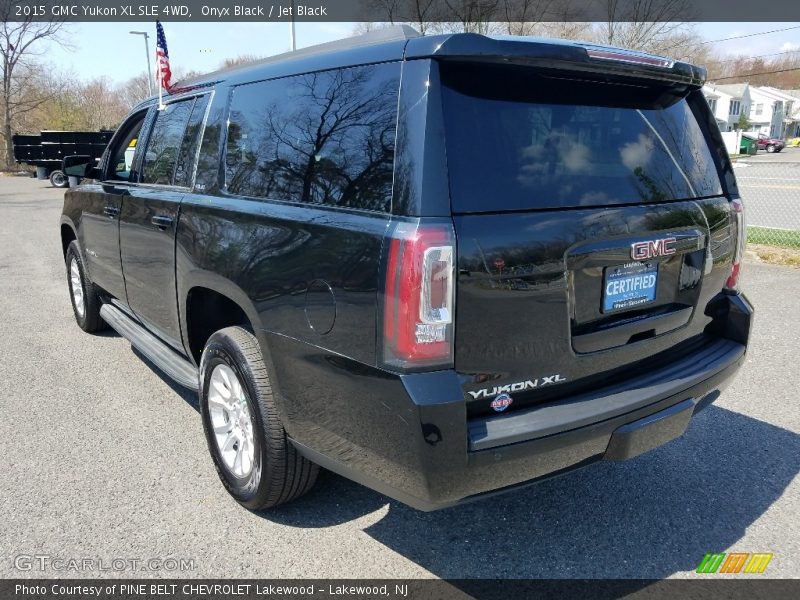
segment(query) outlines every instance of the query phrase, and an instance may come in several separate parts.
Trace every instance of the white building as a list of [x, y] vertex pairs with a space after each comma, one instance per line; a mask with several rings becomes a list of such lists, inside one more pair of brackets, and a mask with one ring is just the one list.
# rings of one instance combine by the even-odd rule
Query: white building
[[790, 90], [782, 90], [770, 87], [761, 87], [756, 89], [771, 97], [775, 98], [774, 109], [775, 113], [781, 117], [775, 128], [775, 137], [788, 138], [800, 136], [800, 97], [795, 93]]
[[784, 134], [786, 113], [787, 107], [785, 103], [789, 102], [789, 110], [793, 109], [792, 103], [793, 97], [774, 88], [763, 86], [761, 87], [752, 87], [750, 91], [752, 104], [749, 118], [750, 124], [750, 130], [773, 137], [783, 138]]
[[800, 137], [800, 89], [794, 90], [780, 90], [784, 93], [793, 97], [791, 110], [787, 110], [788, 118], [791, 122], [787, 123], [786, 136], [787, 138], [794, 137]]
[[742, 84], [730, 84], [720, 85], [708, 84], [703, 87], [703, 93], [722, 131], [731, 131], [739, 128], [739, 121], [742, 114], [748, 118], [751, 106], [751, 100], [749, 83]]

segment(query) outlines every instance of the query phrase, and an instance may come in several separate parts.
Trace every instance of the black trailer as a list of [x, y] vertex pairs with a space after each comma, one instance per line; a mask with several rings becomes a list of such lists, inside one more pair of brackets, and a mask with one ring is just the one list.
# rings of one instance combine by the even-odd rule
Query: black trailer
[[101, 156], [113, 134], [113, 130], [101, 130], [96, 132], [86, 131], [58, 131], [46, 130], [37, 135], [14, 135], [12, 139], [14, 151], [14, 157], [17, 163], [31, 165], [37, 168], [36, 176], [40, 179], [49, 179], [54, 187], [68, 187], [68, 179], [61, 170], [61, 166], [64, 156], [77, 155], [87, 155], [95, 159]]

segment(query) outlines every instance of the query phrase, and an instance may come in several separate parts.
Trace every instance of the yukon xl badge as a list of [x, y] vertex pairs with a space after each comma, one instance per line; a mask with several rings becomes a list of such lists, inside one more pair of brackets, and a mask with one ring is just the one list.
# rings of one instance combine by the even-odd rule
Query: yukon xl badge
[[631, 257], [633, 260], [640, 261], [655, 257], [671, 255], [675, 253], [674, 245], [676, 242], [676, 238], [672, 237], [658, 240], [653, 240], [638, 242], [631, 244]]
[[[565, 382], [566, 378], [559, 374], [539, 378], [532, 380], [527, 380], [490, 388], [486, 388], [474, 391], [467, 391], [474, 399], [487, 398], [503, 395], [508, 396], [511, 392], [515, 392], [538, 388], [542, 386]], [[509, 400], [512, 401], [509, 395]]]
[[497, 412], [503, 412], [506, 408], [512, 404], [513, 400], [508, 394], [503, 393], [496, 397], [489, 405]]

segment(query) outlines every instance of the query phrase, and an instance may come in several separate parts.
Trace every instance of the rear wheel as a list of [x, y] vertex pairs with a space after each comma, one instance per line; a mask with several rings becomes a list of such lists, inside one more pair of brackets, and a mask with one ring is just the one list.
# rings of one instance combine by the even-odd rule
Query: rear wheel
[[254, 335], [241, 327], [229, 327], [213, 334], [204, 348], [200, 366], [200, 409], [209, 450], [220, 478], [227, 491], [242, 505], [253, 510], [269, 508], [288, 502], [304, 494], [312, 488], [318, 476], [319, 468], [299, 454], [289, 441], [277, 412], [270, 381], [258, 342]]
[[96, 288], [87, 275], [79, 250], [77, 241], [72, 241], [67, 248], [66, 261], [67, 277], [71, 301], [76, 321], [80, 328], [87, 333], [92, 333], [103, 329], [107, 326], [100, 316], [101, 302]]
[[64, 188], [68, 187], [68, 178], [61, 170], [56, 170], [51, 173], [49, 179], [52, 186], [58, 188]]

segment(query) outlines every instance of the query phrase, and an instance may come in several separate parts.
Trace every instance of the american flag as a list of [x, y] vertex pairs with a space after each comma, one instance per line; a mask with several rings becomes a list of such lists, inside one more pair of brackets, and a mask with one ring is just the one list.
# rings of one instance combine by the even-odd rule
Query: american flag
[[159, 20], [156, 23], [157, 32], [156, 47], [156, 82], [161, 84], [163, 88], [169, 91], [171, 87], [171, 74], [168, 50], [163, 28]]

